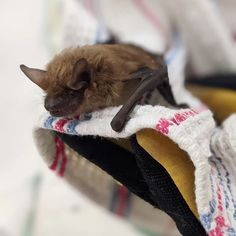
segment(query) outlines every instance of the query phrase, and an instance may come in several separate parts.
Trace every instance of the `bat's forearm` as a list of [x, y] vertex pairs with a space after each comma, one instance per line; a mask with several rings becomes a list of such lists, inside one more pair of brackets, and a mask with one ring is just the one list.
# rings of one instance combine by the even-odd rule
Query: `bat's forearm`
[[[157, 87], [162, 84], [167, 76], [168, 78], [167, 69], [166, 67], [158, 70], [148, 70], [145, 68], [146, 73], [143, 74], [144, 79], [139, 83], [137, 87], [128, 100], [122, 107], [120, 110], [113, 119], [111, 123], [112, 128], [117, 132], [123, 131], [122, 130], [127, 120], [129, 115], [143, 95], [145, 93], [152, 89]], [[139, 73], [141, 74], [143, 73], [142, 69]], [[136, 75], [139, 76], [141, 75]]]

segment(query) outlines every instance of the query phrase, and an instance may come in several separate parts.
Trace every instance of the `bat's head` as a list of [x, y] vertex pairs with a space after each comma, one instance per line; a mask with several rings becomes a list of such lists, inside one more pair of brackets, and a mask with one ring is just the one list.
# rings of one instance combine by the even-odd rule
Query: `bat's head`
[[68, 53], [60, 54], [53, 59], [48, 65], [46, 71], [43, 70], [31, 68], [21, 65], [20, 68], [29, 79], [45, 91], [46, 96], [44, 102], [45, 109], [49, 111], [51, 115], [59, 117], [63, 116], [70, 117], [76, 116], [80, 114], [93, 111], [110, 106], [121, 105], [126, 98], [128, 97], [127, 90], [124, 90], [124, 83], [122, 82], [113, 81], [111, 78], [112, 71], [104, 64], [103, 60], [97, 61], [93, 63], [89, 60], [83, 57], [79, 57], [67, 52]]

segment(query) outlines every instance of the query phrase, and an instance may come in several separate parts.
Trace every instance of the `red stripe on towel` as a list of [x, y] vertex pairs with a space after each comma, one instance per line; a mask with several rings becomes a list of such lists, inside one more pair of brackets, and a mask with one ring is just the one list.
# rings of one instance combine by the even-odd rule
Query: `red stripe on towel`
[[53, 163], [48, 167], [52, 170], [55, 171], [57, 169], [58, 165], [59, 161], [60, 162], [60, 166], [58, 171], [58, 175], [63, 178], [66, 167], [67, 161], [67, 157], [65, 153], [65, 146], [62, 140], [56, 136], [55, 139], [56, 152], [55, 157]]
[[125, 212], [127, 204], [128, 194], [128, 189], [127, 191], [126, 187], [122, 186], [119, 189], [118, 194], [118, 198], [119, 200], [117, 208], [116, 213], [118, 216], [124, 216], [125, 214]]
[[60, 156], [59, 153], [60, 152], [59, 148], [60, 150], [59, 145], [59, 141], [58, 141], [59, 139], [56, 135], [55, 137], [54, 141], [55, 139], [56, 152], [53, 163], [48, 167], [52, 170], [56, 170], [56, 168], [57, 168]]
[[57, 121], [55, 125], [55, 130], [59, 132], [65, 132], [64, 129], [64, 125], [69, 121], [66, 119], [61, 119]]
[[60, 168], [58, 172], [58, 175], [61, 177], [63, 177], [66, 169], [67, 159], [66, 154], [65, 156], [65, 151], [62, 159]]

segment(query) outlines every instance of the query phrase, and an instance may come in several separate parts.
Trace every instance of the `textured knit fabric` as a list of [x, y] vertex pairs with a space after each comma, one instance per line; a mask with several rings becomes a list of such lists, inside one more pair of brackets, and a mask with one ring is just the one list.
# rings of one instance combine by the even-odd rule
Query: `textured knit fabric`
[[236, 116], [233, 115], [223, 122], [222, 127], [216, 130], [215, 131], [212, 137], [211, 142], [212, 155], [209, 160], [210, 166], [211, 168], [209, 177], [211, 182], [211, 200], [209, 201], [210, 211], [206, 212], [207, 213], [201, 215], [201, 219], [205, 227], [209, 231], [209, 235], [236, 235], [235, 223], [236, 219], [236, 189], [235, 173], [236, 138], [236, 131], [235, 126], [236, 120]]

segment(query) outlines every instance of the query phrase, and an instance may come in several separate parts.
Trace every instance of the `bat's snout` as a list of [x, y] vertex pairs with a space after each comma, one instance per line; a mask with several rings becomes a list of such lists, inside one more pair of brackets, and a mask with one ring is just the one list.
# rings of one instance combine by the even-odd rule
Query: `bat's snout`
[[64, 102], [63, 98], [59, 97], [60, 98], [52, 98], [46, 97], [44, 104], [45, 109], [49, 111], [59, 110], [63, 109], [64, 105]]
[[60, 117], [64, 116], [68, 116], [74, 113], [78, 107], [78, 104], [73, 101], [75, 100], [70, 100], [66, 99], [62, 96], [63, 97], [55, 97], [57, 98], [51, 97], [46, 97], [45, 99], [44, 106], [47, 111], [53, 116]]

